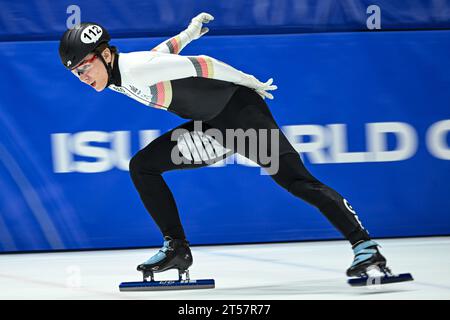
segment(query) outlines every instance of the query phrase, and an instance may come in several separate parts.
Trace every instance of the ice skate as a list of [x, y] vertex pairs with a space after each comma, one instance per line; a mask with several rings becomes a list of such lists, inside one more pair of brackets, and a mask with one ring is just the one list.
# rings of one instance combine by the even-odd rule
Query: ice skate
[[[164, 245], [157, 253], [142, 264], [138, 265], [137, 270], [143, 273], [143, 282], [128, 282], [122, 283], [119, 287], [121, 291], [139, 291], [181, 289], [191, 289], [214, 288], [214, 280], [210, 279], [202, 280], [191, 280], [189, 274], [188, 268], [192, 265], [193, 261], [192, 254], [187, 240], [173, 239], [169, 237], [165, 237]], [[177, 269], [179, 276], [178, 280], [168, 281], [155, 281], [154, 274], [166, 271], [171, 269]], [[182, 278], [185, 274], [185, 279]]]
[[353, 249], [355, 256], [353, 263], [347, 271], [347, 276], [354, 277], [347, 282], [352, 286], [365, 286], [379, 284], [384, 284], [408, 281], [413, 281], [412, 275], [408, 273], [396, 275], [392, 273], [390, 269], [386, 265], [386, 259], [378, 250], [379, 245], [375, 242], [370, 240], [361, 243], [354, 247]]
[[179, 273], [179, 280], [182, 280], [182, 275], [186, 273], [186, 280], [189, 280], [188, 268], [193, 264], [193, 260], [191, 251], [189, 247], [189, 243], [185, 240], [172, 239], [169, 237], [165, 237], [163, 247], [153, 256], [142, 264], [138, 265], [137, 270], [143, 272], [144, 281], [147, 281], [148, 277], [152, 281], [154, 281], [154, 273], [166, 271], [172, 269], [178, 269]]

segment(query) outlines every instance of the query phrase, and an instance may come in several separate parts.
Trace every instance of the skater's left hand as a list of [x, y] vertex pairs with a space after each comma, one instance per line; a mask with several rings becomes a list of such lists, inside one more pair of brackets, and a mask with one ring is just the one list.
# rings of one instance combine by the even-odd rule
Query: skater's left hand
[[186, 30], [185, 30], [191, 40], [195, 40], [199, 38], [205, 34], [209, 31], [209, 28], [203, 26], [204, 23], [210, 23], [208, 22], [214, 20], [214, 17], [208, 13], [202, 12], [191, 20], [191, 22]]
[[266, 97], [272, 100], [274, 98], [272, 94], [266, 91], [270, 91], [278, 89], [276, 85], [272, 85], [273, 81], [273, 78], [270, 78], [267, 82], [263, 83], [258, 81], [259, 82], [256, 87], [255, 90], [264, 100]]

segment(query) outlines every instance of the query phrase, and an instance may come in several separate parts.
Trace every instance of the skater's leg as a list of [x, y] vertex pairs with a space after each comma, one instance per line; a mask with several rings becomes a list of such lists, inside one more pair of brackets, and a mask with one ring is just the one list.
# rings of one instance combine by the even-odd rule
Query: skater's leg
[[[181, 155], [178, 149], [180, 145], [179, 141], [186, 141], [182, 139], [173, 141], [172, 134], [176, 129], [184, 129], [188, 132], [193, 132], [194, 128], [194, 122], [190, 121], [160, 136], [143, 149], [138, 152], [131, 160], [129, 166], [131, 178], [146, 208], [164, 235], [173, 239], [185, 239], [185, 234], [180, 219], [177, 207], [172, 193], [162, 176], [164, 172], [172, 170], [198, 168], [208, 165], [207, 163], [200, 161], [185, 161], [179, 165], [174, 163], [173, 154]], [[196, 148], [196, 155], [200, 154]]]
[[347, 201], [338, 192], [316, 179], [305, 167], [297, 153], [288, 153], [281, 156], [279, 160], [279, 169], [277, 173], [271, 176], [278, 184], [294, 195], [300, 198], [319, 209], [324, 215], [341, 233], [344, 237], [350, 241], [352, 245], [365, 240], [370, 240], [369, 236], [362, 226], [353, 209]]
[[146, 208], [164, 235], [164, 246], [148, 260], [138, 265], [137, 269], [143, 273], [144, 279], [153, 279], [153, 274], [171, 269], [178, 269], [180, 280], [183, 273], [189, 278], [188, 268], [193, 264], [192, 254], [182, 226], [173, 195], [163, 178], [163, 173], [171, 170], [190, 169], [203, 167], [221, 160], [230, 155], [230, 151], [223, 153], [224, 149], [216, 144], [207, 144], [212, 141], [202, 132], [211, 128], [206, 124], [196, 125], [192, 120], [164, 134], [153, 141], [146, 147], [137, 153], [130, 161], [130, 173], [133, 181]]
[[164, 236], [169, 236], [178, 239], [184, 239], [185, 237], [184, 231], [181, 223], [176, 205], [172, 193], [163, 178], [161, 174], [156, 171], [152, 172], [151, 170], [144, 172], [139, 169], [142, 164], [138, 158], [134, 158], [130, 165], [130, 172], [135, 186], [138, 191], [142, 201], [145, 207], [152, 217]]
[[[347, 276], [359, 276], [376, 265], [385, 275], [379, 283], [388, 283], [413, 280], [409, 273], [393, 277], [386, 265], [386, 260], [378, 251], [378, 244], [371, 240], [367, 232], [362, 226], [352, 207], [340, 194], [314, 177], [305, 167], [300, 157], [279, 128], [265, 102], [253, 91], [249, 89], [239, 89], [221, 115], [207, 122], [216, 128], [220, 128], [223, 132], [226, 128], [236, 129], [240, 128], [244, 130], [251, 129], [275, 129], [279, 134], [279, 139], [274, 139], [275, 145], [270, 138], [266, 140], [266, 154], [278, 160], [278, 170], [274, 171], [272, 166], [262, 161], [260, 153], [255, 154], [245, 149], [243, 154], [238, 150], [233, 150], [257, 163], [266, 170], [278, 184], [296, 196], [306, 201], [320, 210], [324, 215], [341, 233], [347, 239], [351, 242], [355, 254], [355, 258], [351, 266], [347, 271]], [[352, 280], [351, 285], [361, 285], [361, 282]]]
[[[235, 129], [240, 128], [244, 130], [254, 129], [258, 131], [262, 129], [271, 130], [278, 130], [279, 137], [277, 149], [269, 142], [265, 151], [273, 157], [278, 155], [278, 171], [270, 175], [278, 184], [296, 196], [318, 208], [325, 216], [342, 234], [353, 245], [370, 238], [360, 223], [355, 213], [346, 200], [338, 193], [312, 176], [303, 164], [298, 154], [278, 126], [264, 100], [260, 98], [258, 94], [247, 88], [243, 88], [238, 91], [226, 108], [219, 116], [207, 122], [212, 126], [220, 128], [223, 132], [227, 128]], [[243, 155], [264, 167], [268, 167], [261, 160], [259, 152], [255, 155], [249, 154], [247, 147]], [[271, 141], [270, 136], [267, 142]], [[239, 150], [234, 150], [240, 154]]]

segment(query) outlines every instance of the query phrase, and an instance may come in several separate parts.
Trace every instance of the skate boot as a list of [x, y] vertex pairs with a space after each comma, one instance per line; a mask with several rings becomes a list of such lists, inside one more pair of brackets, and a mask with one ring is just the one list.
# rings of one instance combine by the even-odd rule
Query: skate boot
[[375, 242], [371, 240], [358, 244], [353, 249], [355, 256], [353, 263], [347, 271], [347, 276], [352, 277], [359, 277], [363, 275], [370, 269], [377, 266], [380, 270], [386, 266], [386, 260], [384, 256], [382, 256], [378, 249], [379, 245]]
[[[146, 261], [138, 266], [137, 270], [143, 273], [143, 282], [122, 282], [119, 286], [119, 291], [145, 291], [168, 290], [203, 289], [210, 289], [215, 287], [215, 283], [214, 279], [202, 279], [190, 280], [188, 268], [192, 265], [193, 260], [188, 241], [179, 239], [173, 239], [169, 237], [165, 237], [163, 246], [156, 254]], [[154, 281], [154, 273], [162, 272], [170, 269], [178, 269], [179, 276], [178, 280], [174, 280]], [[182, 274], [186, 274], [186, 279], [182, 278]], [[150, 281], [146, 280], [150, 277]]]
[[353, 263], [347, 271], [347, 276], [357, 278], [350, 279], [348, 283], [353, 286], [363, 286], [377, 284], [382, 284], [407, 281], [413, 280], [412, 276], [408, 273], [406, 274], [394, 275], [388, 267], [386, 267], [386, 259], [378, 250], [379, 245], [375, 241], [369, 240], [356, 245], [353, 249], [355, 256]]
[[189, 273], [188, 268], [192, 265], [193, 261], [192, 255], [189, 246], [189, 242], [185, 240], [173, 239], [169, 237], [165, 237], [163, 246], [157, 253], [142, 264], [138, 265], [137, 270], [143, 272], [144, 281], [147, 281], [148, 277], [152, 281], [154, 281], [154, 273], [162, 272], [171, 269], [178, 269], [179, 273], [179, 280], [182, 281], [182, 275], [186, 273], [186, 280], [189, 280]]

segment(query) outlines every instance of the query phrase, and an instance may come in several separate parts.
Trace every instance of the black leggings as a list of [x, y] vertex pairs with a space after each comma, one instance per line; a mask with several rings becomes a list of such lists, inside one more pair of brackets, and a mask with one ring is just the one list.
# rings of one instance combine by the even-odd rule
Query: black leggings
[[[132, 179], [146, 208], [164, 235], [183, 240], [185, 236], [173, 195], [162, 176], [164, 172], [180, 169], [199, 168], [221, 160], [234, 153], [238, 153], [259, 164], [278, 184], [291, 193], [319, 209], [352, 245], [362, 240], [369, 240], [369, 235], [360, 223], [353, 209], [341, 195], [312, 176], [303, 164], [300, 157], [279, 128], [264, 100], [254, 91], [244, 87], [240, 87], [220, 114], [213, 119], [201, 122], [192, 120], [173, 129], [154, 140], [131, 159], [129, 168]], [[255, 134], [258, 150], [250, 153], [250, 138], [244, 139], [245, 145], [241, 150], [238, 138], [226, 139], [226, 129], [241, 129], [242, 133], [254, 128], [256, 132], [267, 133], [267, 136]], [[260, 155], [272, 155], [277, 161], [268, 162], [266, 157]], [[224, 138], [221, 142], [220, 136], [207, 133], [221, 133]], [[274, 132], [278, 132], [278, 136]]]

